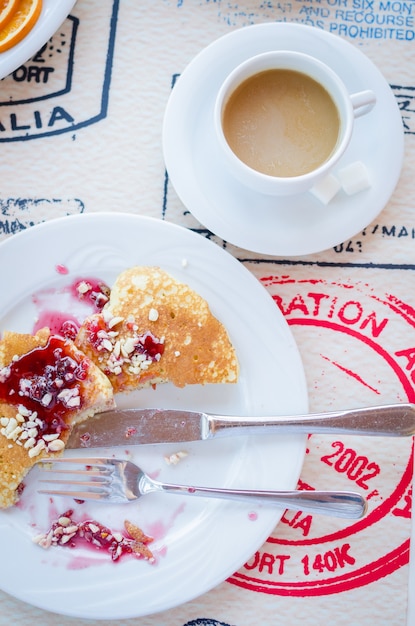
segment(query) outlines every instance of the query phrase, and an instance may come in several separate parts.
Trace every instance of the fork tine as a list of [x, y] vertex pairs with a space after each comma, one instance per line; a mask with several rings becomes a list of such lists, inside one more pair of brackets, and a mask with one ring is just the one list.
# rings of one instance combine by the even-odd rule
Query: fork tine
[[[94, 458], [59, 458], [55, 459], [48, 459], [42, 460], [37, 463], [41, 470], [45, 471], [45, 478], [40, 479], [39, 482], [54, 485], [61, 485], [67, 487], [67, 489], [60, 489], [48, 488], [37, 490], [39, 494], [66, 496], [81, 500], [107, 500], [110, 494], [111, 488], [109, 482], [109, 478], [113, 470], [106, 463], [106, 459]], [[72, 475], [81, 476], [86, 476], [92, 480], [88, 481], [82, 480], [73, 480]], [[67, 476], [67, 478], [53, 478], [54, 475]], [[82, 487], [83, 490], [70, 489], [71, 487]], [[84, 466], [84, 469], [76, 469], [77, 466]], [[64, 467], [67, 463], [69, 467]], [[47, 474], [51, 475], [50, 479]]]
[[102, 481], [96, 480], [98, 481], [79, 481], [68, 479], [69, 480], [60, 479], [56, 479], [50, 478], [52, 479], [43, 479], [39, 480], [40, 483], [44, 483], [62, 485], [70, 485], [88, 487], [103, 489], [104, 486], [109, 484], [103, 479]]
[[109, 459], [98, 457], [58, 457], [51, 459], [44, 459], [38, 462], [41, 463], [66, 463], [79, 464], [92, 465], [107, 466], [111, 459]]
[[110, 471], [93, 470], [89, 470], [59, 469], [55, 469], [52, 467], [48, 468], [40, 468], [47, 472], [53, 474], [73, 475], [94, 477], [101, 478], [105, 481], [105, 477], [109, 475]]
[[[69, 458], [64, 457], [56, 459], [42, 459], [37, 463], [45, 472], [42, 478], [39, 482], [51, 484], [51, 489], [45, 488], [37, 492], [50, 495], [67, 495], [80, 500], [100, 500], [110, 502], [125, 503], [135, 500], [140, 496], [135, 487], [137, 468], [129, 483], [124, 472], [126, 466], [130, 467], [132, 464], [128, 461], [109, 458]], [[62, 486], [66, 489], [61, 490], [53, 489], [53, 485]], [[83, 475], [86, 481], [81, 480]]]
[[[37, 462], [37, 464], [42, 470], [51, 471], [62, 472], [66, 471], [66, 473], [98, 471], [102, 473], [111, 473], [111, 467], [107, 464], [105, 459], [95, 458], [71, 458], [61, 457], [63, 458], [43, 459]], [[64, 470], [56, 470], [52, 467], [55, 465], [63, 464], [82, 465], [87, 469], [81, 470], [72, 469]]]
[[107, 499], [107, 492], [102, 493], [92, 492], [91, 491], [85, 492], [66, 490], [48, 490], [38, 490], [39, 494], [51, 495], [68, 496], [73, 498], [77, 500], [96, 500]]

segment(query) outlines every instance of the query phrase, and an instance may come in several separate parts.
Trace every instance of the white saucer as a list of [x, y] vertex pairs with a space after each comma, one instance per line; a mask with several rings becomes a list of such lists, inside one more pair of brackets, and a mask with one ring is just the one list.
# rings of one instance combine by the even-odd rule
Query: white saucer
[[[290, 256], [311, 254], [333, 247], [350, 238], [367, 226], [386, 205], [398, 181], [402, 166], [404, 147], [403, 125], [400, 112], [391, 89], [379, 70], [360, 50], [341, 38], [313, 27], [283, 23], [266, 23], [236, 30], [216, 40], [195, 57], [182, 74], [174, 87], [166, 108], [163, 129], [163, 151], [169, 178], [184, 205], [207, 228], [229, 242], [251, 251], [269, 255]], [[294, 49], [314, 55], [338, 72], [351, 93], [370, 88], [376, 93], [377, 102], [372, 112], [356, 120], [353, 138], [337, 169], [357, 161], [364, 162], [370, 177], [370, 188], [349, 197], [341, 190], [327, 206], [308, 193], [286, 199], [257, 194], [229, 176], [215, 137], [213, 126], [213, 110], [216, 94], [226, 75], [247, 57], [273, 49]]]

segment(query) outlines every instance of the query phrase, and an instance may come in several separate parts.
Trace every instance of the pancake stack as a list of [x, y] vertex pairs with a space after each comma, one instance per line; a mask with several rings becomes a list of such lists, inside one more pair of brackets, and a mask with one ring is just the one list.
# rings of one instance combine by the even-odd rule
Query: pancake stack
[[95, 364], [79, 350], [70, 340], [50, 335], [49, 329], [43, 329], [34, 335], [5, 332], [0, 345], [0, 507], [4, 508], [16, 503], [23, 479], [37, 460], [61, 455], [71, 431], [71, 426], [87, 419], [96, 413], [114, 407], [113, 391], [109, 380]]
[[133, 267], [120, 274], [112, 288], [109, 300], [100, 312], [87, 317], [81, 325], [75, 340], [50, 333], [49, 329], [42, 329], [34, 335], [5, 332], [0, 343], [0, 508], [11, 506], [18, 500], [24, 477], [37, 460], [62, 455], [72, 426], [114, 406], [114, 394], [170, 382], [178, 387], [196, 384], [236, 383], [238, 378], [238, 363], [234, 348], [222, 323], [212, 314], [206, 301], [188, 286], [157, 267]]

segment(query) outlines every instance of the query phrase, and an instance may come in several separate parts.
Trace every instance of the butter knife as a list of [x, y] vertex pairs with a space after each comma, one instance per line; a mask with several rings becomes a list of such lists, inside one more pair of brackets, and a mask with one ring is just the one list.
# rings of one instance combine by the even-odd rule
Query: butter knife
[[296, 433], [317, 434], [344, 434], [398, 437], [415, 435], [415, 404], [407, 404], [403, 403], [321, 413], [281, 416], [256, 416], [248, 417], [221, 415], [186, 410], [149, 408], [117, 409], [102, 413], [87, 421], [75, 426], [66, 445], [66, 449], [127, 446], [147, 444], [187, 442], [214, 439], [225, 436], [246, 435], [259, 435]]

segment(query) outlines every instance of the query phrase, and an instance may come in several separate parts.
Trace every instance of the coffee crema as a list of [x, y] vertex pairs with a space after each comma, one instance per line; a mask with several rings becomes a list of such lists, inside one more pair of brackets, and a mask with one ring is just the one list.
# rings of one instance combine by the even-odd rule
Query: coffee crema
[[329, 159], [336, 146], [340, 130], [339, 112], [332, 98], [324, 87], [315, 80], [302, 72], [286, 69], [270, 69], [251, 76], [239, 85], [229, 98], [225, 105], [222, 117], [223, 132], [230, 147], [239, 159], [255, 170], [276, 177], [294, 177], [313, 171]]

